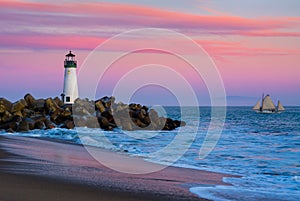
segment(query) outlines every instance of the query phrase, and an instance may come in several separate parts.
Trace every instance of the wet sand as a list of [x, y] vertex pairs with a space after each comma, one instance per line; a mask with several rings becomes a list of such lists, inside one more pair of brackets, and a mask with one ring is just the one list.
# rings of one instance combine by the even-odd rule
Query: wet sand
[[[209, 185], [227, 185], [222, 182], [222, 178], [229, 175], [197, 170], [172, 167], [168, 167], [160, 171], [147, 174], [128, 174], [115, 171], [104, 166], [90, 156], [84, 147], [80, 145], [54, 140], [27, 137], [7, 136], [0, 136], [0, 201], [41, 201], [39, 200], [50, 201], [103, 200], [128, 200], [132, 201], [145, 200], [170, 200], [174, 201], [185, 200], [205, 200], [189, 192], [189, 188], [194, 186]], [[138, 167], [157, 166], [141, 159], [126, 156], [125, 160], [134, 166]], [[119, 158], [120, 154], [115, 153], [101, 149], [95, 148], [96, 151], [108, 158]]]

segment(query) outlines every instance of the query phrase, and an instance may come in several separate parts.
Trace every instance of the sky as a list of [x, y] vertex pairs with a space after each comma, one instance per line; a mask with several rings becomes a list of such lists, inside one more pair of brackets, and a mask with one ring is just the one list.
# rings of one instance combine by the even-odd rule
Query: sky
[[[212, 60], [224, 84], [228, 105], [254, 105], [262, 93], [269, 94], [276, 102], [279, 98], [284, 105], [300, 105], [300, 1], [296, 0], [157, 0], [130, 0], [90, 1], [68, 0], [61, 1], [17, 0], [0, 0], [0, 96], [13, 101], [23, 97], [27, 93], [31, 93], [38, 98], [53, 97], [58, 96], [62, 93], [63, 85], [63, 62], [66, 54], [71, 49], [76, 55], [79, 73], [89, 54], [97, 47], [119, 34], [133, 30], [148, 28], [156, 28], [170, 30], [182, 34], [191, 39], [201, 47]], [[197, 97], [200, 105], [210, 105], [210, 92], [202, 75], [198, 76], [191, 66], [175, 58], [169, 53], [161, 51], [142, 51], [132, 53], [127, 57], [114, 63], [99, 84], [95, 96], [99, 97], [111, 94], [117, 82], [128, 72], [138, 66], [155, 63], [167, 65], [181, 75], [190, 85]], [[142, 75], [148, 79], [163, 76], [170, 84], [179, 89], [175, 92], [165, 87], [156, 85], [141, 87], [132, 96], [132, 100], [148, 104], [172, 105], [177, 103], [179, 96], [184, 96], [185, 90], [180, 87], [180, 82], [171, 76], [164, 75], [157, 71]], [[138, 37], [133, 40], [129, 38], [121, 41], [106, 50], [105, 54], [118, 54], [124, 52], [132, 43], [145, 44], [146, 38]], [[187, 57], [197, 58], [197, 52], [191, 51], [178, 41], [173, 40], [171, 45], [180, 47]], [[167, 40], [162, 42], [168, 46]], [[100, 60], [97, 65], [102, 65]]]

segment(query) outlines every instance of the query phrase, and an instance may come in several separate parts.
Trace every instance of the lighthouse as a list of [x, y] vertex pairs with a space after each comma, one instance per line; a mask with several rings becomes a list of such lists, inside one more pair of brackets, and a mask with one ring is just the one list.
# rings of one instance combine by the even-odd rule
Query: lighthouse
[[64, 74], [64, 84], [63, 93], [61, 94], [62, 98], [62, 101], [66, 104], [73, 104], [74, 102], [78, 97], [77, 74], [76, 76], [77, 61], [75, 59], [75, 55], [70, 51], [66, 56], [65, 54], [64, 69], [65, 69]]

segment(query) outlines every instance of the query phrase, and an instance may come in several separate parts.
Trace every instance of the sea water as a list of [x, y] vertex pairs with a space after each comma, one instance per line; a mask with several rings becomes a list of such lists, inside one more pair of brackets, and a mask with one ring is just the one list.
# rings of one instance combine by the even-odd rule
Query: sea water
[[[203, 144], [209, 128], [211, 117], [211, 107], [200, 107], [200, 117], [194, 112], [196, 108], [188, 107], [191, 115], [186, 119], [187, 126], [173, 131], [122, 131], [120, 128], [113, 131], [100, 131], [99, 129], [79, 128], [77, 130], [57, 129], [47, 130], [43, 131], [39, 130], [35, 130], [28, 133], [16, 133], [15, 135], [56, 138], [99, 147], [128, 154], [134, 157], [142, 157], [150, 161], [163, 164], [171, 164], [178, 167], [199, 169], [232, 174], [239, 177], [225, 178], [223, 181], [231, 185], [227, 186], [197, 186], [196, 184], [190, 188], [190, 191], [202, 197], [215, 200], [300, 200], [300, 107], [287, 107], [285, 112], [278, 114], [258, 114], [252, 111], [250, 107], [227, 107], [226, 117], [221, 135], [212, 151], [204, 158], [199, 159], [199, 151]], [[182, 144], [189, 144], [188, 149], [183, 154], [181, 149], [172, 144], [179, 132], [184, 133], [187, 137], [182, 139]], [[170, 118], [180, 119], [181, 115], [181, 108], [177, 107], [165, 107], [166, 113]], [[159, 157], [155, 157], [154, 153], [171, 144], [173, 152], [167, 152]], [[176, 161], [172, 161], [173, 157], [167, 157], [171, 154], [176, 155], [181, 158]], [[193, 135], [191, 127], [195, 128], [197, 127], [196, 135]], [[100, 132], [105, 135], [99, 135]], [[3, 131], [1, 134], [6, 135]]]

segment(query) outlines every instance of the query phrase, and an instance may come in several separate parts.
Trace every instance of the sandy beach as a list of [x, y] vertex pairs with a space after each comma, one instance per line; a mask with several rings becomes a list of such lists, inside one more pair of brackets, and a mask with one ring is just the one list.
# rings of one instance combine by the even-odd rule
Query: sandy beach
[[[189, 188], [193, 186], [210, 185], [227, 185], [222, 182], [222, 178], [229, 175], [220, 174], [211, 172], [188, 169], [169, 167], [158, 172], [147, 174], [137, 175], [121, 173], [107, 168], [91, 157], [83, 146], [63, 141], [36, 138], [12, 136], [0, 136], [0, 201], [14, 201], [21, 200], [25, 201], [56, 200], [64, 201], [73, 200], [138, 200], [205, 200], [189, 192]], [[137, 166], [156, 165], [137, 158], [127, 157], [128, 163], [133, 163]], [[100, 153], [109, 157], [119, 157], [119, 154], [101, 149], [97, 149]]]

